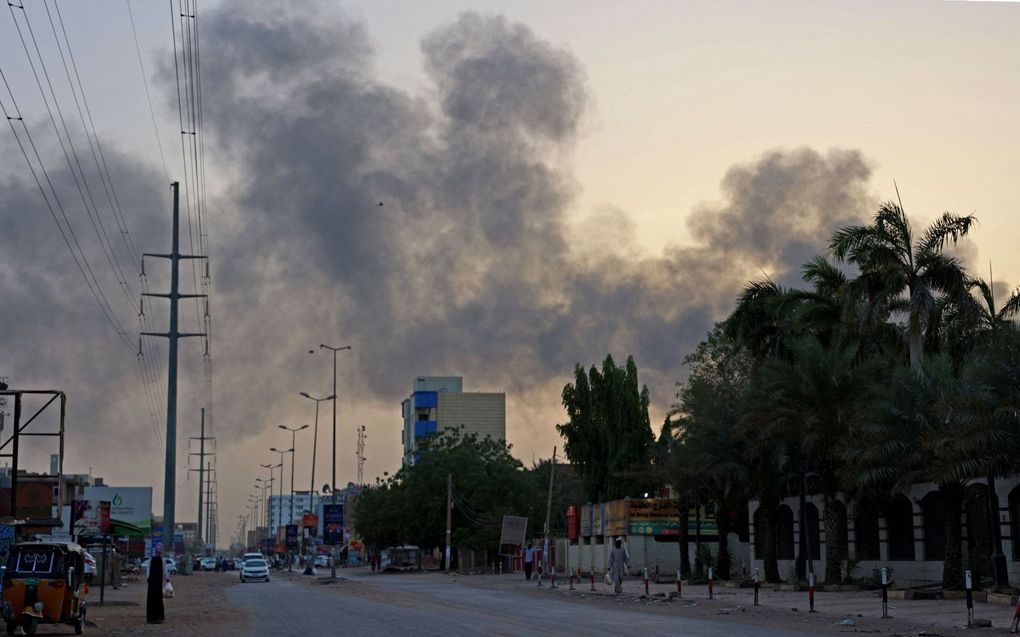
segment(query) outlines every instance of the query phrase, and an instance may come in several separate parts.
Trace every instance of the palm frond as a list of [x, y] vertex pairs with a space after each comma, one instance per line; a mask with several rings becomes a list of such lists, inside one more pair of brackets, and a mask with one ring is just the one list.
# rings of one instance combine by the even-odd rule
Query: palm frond
[[967, 235], [971, 227], [977, 220], [973, 215], [961, 216], [947, 211], [929, 225], [922, 234], [917, 246], [916, 255], [920, 256], [939, 253], [945, 248], [946, 243], [950, 241], [955, 244], [960, 238]]

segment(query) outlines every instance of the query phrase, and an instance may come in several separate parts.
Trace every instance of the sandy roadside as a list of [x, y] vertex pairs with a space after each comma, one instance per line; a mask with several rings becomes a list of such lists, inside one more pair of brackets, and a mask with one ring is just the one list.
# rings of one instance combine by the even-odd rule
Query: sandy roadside
[[165, 601], [166, 622], [150, 626], [145, 620], [145, 581], [126, 583], [119, 591], [107, 588], [103, 607], [99, 605], [99, 588], [91, 588], [88, 598], [90, 605], [87, 617], [97, 625], [86, 628], [86, 634], [113, 635], [170, 635], [186, 637], [204, 635], [250, 635], [249, 616], [226, 601], [225, 589], [239, 584], [236, 573], [211, 573], [205, 572], [189, 576], [178, 576], [173, 578], [175, 597]]

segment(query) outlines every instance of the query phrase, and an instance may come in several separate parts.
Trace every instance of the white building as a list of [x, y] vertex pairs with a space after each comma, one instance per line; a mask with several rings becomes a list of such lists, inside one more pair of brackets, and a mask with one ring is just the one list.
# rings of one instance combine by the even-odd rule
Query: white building
[[[269, 505], [268, 510], [270, 527], [275, 528], [289, 524], [300, 524], [304, 512], [314, 512], [319, 510], [320, 496], [316, 493], [311, 493], [307, 491], [295, 491], [293, 499], [293, 509], [291, 508], [291, 497], [289, 493], [273, 495], [269, 498]], [[294, 516], [292, 521], [291, 516], [292, 510]]]

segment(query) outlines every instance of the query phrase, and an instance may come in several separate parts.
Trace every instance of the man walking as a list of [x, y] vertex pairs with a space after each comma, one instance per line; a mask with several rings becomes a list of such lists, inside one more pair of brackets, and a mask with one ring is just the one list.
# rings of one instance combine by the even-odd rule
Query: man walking
[[617, 537], [614, 543], [614, 547], [610, 552], [608, 569], [610, 577], [614, 585], [614, 591], [617, 595], [622, 592], [622, 580], [629, 566], [630, 568], [629, 557], [625, 548], [623, 548], [623, 542], [622, 537]]
[[534, 566], [535, 556], [535, 550], [532, 544], [529, 543], [526, 549], [522, 553], [522, 558], [526, 580], [530, 580]]

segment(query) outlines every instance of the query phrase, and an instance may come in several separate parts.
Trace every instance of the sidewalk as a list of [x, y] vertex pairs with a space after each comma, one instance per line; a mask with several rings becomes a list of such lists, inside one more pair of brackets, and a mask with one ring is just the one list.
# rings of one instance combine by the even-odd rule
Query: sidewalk
[[[709, 599], [707, 585], [683, 584], [681, 599], [671, 602], [666, 601], [678, 591], [675, 582], [660, 584], [649, 582], [649, 597], [644, 597], [645, 591], [641, 578], [625, 579], [621, 597], [683, 608], [697, 606], [719, 615], [736, 614], [750, 615], [740, 621], [756, 621], [755, 616], [766, 615], [771, 620], [781, 620], [784, 616], [798, 625], [808, 623], [840, 628], [849, 632], [901, 633], [938, 635], [969, 634], [957, 631], [966, 630], [967, 610], [965, 600], [888, 600], [889, 619], [882, 618], [881, 591], [831, 592], [815, 592], [815, 613], [809, 614], [808, 591], [780, 591], [769, 588], [760, 588], [758, 608], [753, 606], [753, 588], [733, 588], [717, 583], [713, 586], [713, 599]], [[1008, 634], [1014, 615], [1014, 606], [974, 602], [974, 618], [992, 620], [992, 629], [980, 629], [987, 634]], [[574, 591], [569, 591], [569, 582], [560, 574], [556, 579], [557, 593], [576, 596], [615, 597], [611, 586], [606, 586], [598, 576], [595, 581], [595, 592], [591, 592], [591, 583], [588, 577], [574, 583]], [[544, 577], [542, 586], [548, 590], [549, 580]], [[535, 581], [522, 583], [538, 587]]]

